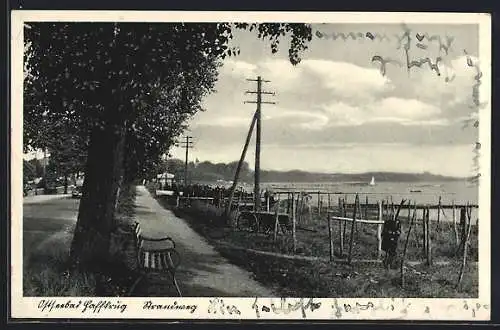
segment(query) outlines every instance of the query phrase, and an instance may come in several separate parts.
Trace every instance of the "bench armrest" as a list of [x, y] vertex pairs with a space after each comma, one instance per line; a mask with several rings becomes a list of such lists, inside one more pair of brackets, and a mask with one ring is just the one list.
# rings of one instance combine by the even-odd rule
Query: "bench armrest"
[[140, 238], [141, 239], [144, 241], [151, 242], [156, 242], [169, 241], [172, 243], [174, 250], [176, 246], [174, 241], [172, 238], [168, 237], [157, 238], [153, 238], [141, 235]]

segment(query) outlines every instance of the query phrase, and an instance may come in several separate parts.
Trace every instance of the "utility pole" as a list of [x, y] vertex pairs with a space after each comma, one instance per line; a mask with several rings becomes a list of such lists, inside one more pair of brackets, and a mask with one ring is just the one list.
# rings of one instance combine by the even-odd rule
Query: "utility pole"
[[187, 186], [188, 179], [188, 165], [189, 149], [194, 147], [193, 146], [192, 136], [186, 136], [185, 139], [184, 143], [183, 141], [181, 147], [185, 148], [185, 159], [184, 178], [184, 185]]
[[245, 158], [245, 157], [250, 141], [256, 122], [257, 117], [257, 113], [256, 111], [252, 119], [243, 150], [237, 167], [232, 186], [230, 191], [228, 203], [226, 206], [225, 214], [228, 216], [231, 210], [232, 203], [234, 196], [235, 190], [237, 186], [240, 171]]
[[246, 79], [249, 81], [257, 81], [257, 91], [246, 91], [247, 94], [257, 94], [257, 101], [245, 101], [244, 103], [257, 103], [256, 118], [256, 144], [255, 161], [254, 184], [254, 207], [255, 211], [259, 211], [261, 206], [260, 191], [260, 161], [261, 139], [261, 104], [275, 104], [275, 102], [268, 102], [262, 101], [262, 94], [276, 95], [274, 92], [270, 92], [262, 91], [262, 82], [271, 82], [267, 80], [263, 80], [259, 75], [256, 79]]

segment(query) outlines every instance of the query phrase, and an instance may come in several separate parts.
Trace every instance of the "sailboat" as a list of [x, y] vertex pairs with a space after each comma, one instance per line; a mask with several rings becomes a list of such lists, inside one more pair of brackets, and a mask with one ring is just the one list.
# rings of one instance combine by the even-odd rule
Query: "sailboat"
[[374, 186], [375, 184], [375, 180], [373, 175], [369, 184], [370, 186]]

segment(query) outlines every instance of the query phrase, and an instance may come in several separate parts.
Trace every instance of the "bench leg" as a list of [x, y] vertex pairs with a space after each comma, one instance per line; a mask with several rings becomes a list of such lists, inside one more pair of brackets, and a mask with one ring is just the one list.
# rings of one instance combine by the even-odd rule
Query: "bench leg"
[[[172, 281], [176, 289], [179, 296], [180, 297], [182, 297], [182, 295], [176, 279], [175, 274], [175, 269], [171, 269], [170, 273], [172, 277]], [[170, 253], [166, 256], [168, 256], [169, 262], [172, 267], [175, 267], [171, 256]]]
[[180, 297], [182, 297], [182, 294], [178, 285], [175, 275], [175, 273], [171, 273], [172, 279], [172, 281], [176, 289], [179, 296]]
[[143, 274], [139, 276], [131, 287], [128, 293], [128, 296], [132, 296], [131, 295], [134, 291], [136, 287], [141, 281], [144, 277], [145, 275]]

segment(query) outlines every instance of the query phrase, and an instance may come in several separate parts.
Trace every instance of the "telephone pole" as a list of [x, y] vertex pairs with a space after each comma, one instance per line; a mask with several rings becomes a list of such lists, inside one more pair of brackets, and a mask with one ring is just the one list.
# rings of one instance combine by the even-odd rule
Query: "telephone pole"
[[183, 148], [185, 148], [185, 156], [184, 181], [184, 185], [187, 186], [188, 179], [188, 165], [189, 149], [193, 148], [193, 142], [191, 139], [194, 137], [190, 136], [185, 136], [185, 141], [182, 142], [180, 146]]
[[276, 95], [274, 92], [270, 92], [262, 91], [262, 82], [271, 82], [267, 80], [263, 80], [259, 75], [256, 79], [246, 79], [249, 81], [253, 81], [257, 82], [257, 91], [247, 91], [246, 94], [257, 94], [257, 101], [246, 101], [243, 103], [253, 103], [257, 104], [256, 117], [256, 144], [255, 161], [254, 184], [254, 197], [255, 211], [259, 211], [261, 206], [260, 191], [260, 161], [261, 139], [261, 104], [275, 104], [275, 102], [268, 102], [262, 101], [262, 94]]

